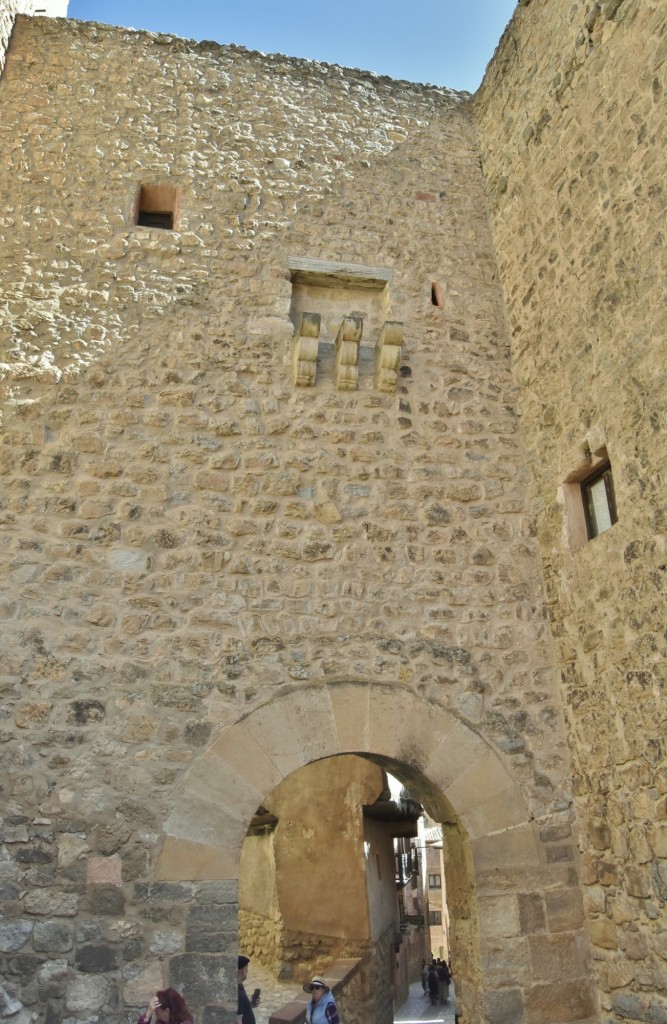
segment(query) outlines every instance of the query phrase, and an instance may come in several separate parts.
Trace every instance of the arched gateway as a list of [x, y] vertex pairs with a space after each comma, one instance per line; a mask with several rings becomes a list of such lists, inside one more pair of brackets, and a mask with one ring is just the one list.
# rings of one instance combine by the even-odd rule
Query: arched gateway
[[186, 777], [175, 808], [164, 827], [165, 836], [156, 871], [160, 882], [219, 880], [228, 883], [225, 911], [228, 928], [227, 950], [201, 948], [174, 958], [169, 966], [174, 981], [199, 978], [206, 998], [232, 1007], [237, 872], [240, 853], [250, 820], [266, 795], [289, 774], [314, 761], [344, 753], [362, 754], [394, 772], [445, 826], [449, 854], [448, 889], [452, 895], [454, 956], [458, 966], [459, 996], [466, 1021], [579, 1021], [594, 1014], [593, 997], [587, 975], [587, 946], [583, 931], [583, 914], [572, 841], [564, 827], [551, 824], [556, 805], [537, 819], [506, 756], [450, 710], [403, 689], [343, 681], [304, 689], [289, 689], [221, 731]]

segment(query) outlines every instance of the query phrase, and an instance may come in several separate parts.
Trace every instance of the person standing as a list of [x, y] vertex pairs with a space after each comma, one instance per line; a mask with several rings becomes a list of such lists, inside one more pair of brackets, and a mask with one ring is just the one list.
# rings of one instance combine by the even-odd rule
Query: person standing
[[424, 995], [428, 995], [428, 968], [425, 958], [422, 962], [421, 977], [421, 982]]
[[316, 976], [302, 986], [304, 990], [312, 995], [306, 1009], [306, 1024], [341, 1024], [335, 1001], [330, 989], [325, 980], [321, 976]]
[[428, 985], [430, 1000], [432, 1005], [437, 1005], [438, 999], [439, 984], [437, 975], [435, 961], [429, 966], [428, 979]]
[[256, 1024], [255, 1017], [250, 999], [245, 990], [244, 983], [247, 977], [248, 973], [249, 958], [239, 954], [237, 961], [237, 970], [236, 974], [238, 989], [238, 998], [236, 1024]]
[[445, 1005], [449, 1000], [449, 988], [451, 980], [451, 974], [447, 962], [439, 959], [437, 968], [439, 999], [440, 1005]]

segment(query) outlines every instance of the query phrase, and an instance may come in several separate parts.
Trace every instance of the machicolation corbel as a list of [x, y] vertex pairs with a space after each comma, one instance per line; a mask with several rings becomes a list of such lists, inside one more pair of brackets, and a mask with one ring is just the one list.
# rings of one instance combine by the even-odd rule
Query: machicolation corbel
[[363, 317], [352, 315], [343, 318], [335, 342], [335, 363], [336, 387], [340, 390], [356, 390], [358, 386], [358, 375], [359, 347], [363, 331]]
[[376, 345], [376, 385], [379, 391], [390, 393], [395, 392], [404, 333], [404, 326], [402, 322], [396, 321], [386, 321], [381, 330]]
[[313, 313], [303, 312], [300, 317], [295, 333], [295, 339], [293, 355], [294, 382], [296, 386], [311, 387], [315, 385], [320, 327], [320, 315]]

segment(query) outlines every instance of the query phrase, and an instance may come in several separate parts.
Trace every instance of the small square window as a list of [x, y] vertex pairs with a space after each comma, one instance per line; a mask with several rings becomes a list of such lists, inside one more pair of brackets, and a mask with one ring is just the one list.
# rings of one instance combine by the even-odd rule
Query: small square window
[[158, 228], [168, 230], [173, 230], [177, 220], [178, 193], [175, 187], [167, 185], [151, 185], [143, 184], [140, 189], [137, 201], [135, 221], [138, 226]]
[[568, 544], [571, 551], [574, 552], [609, 529], [618, 521], [612, 470], [606, 447], [601, 447], [595, 452], [587, 451], [587, 461], [565, 479], [562, 490], [567, 527]]
[[428, 919], [429, 925], [442, 925], [442, 912], [440, 911], [429, 910]]
[[429, 889], [441, 889], [441, 874], [429, 874]]
[[581, 487], [588, 538], [592, 539], [604, 532], [617, 522], [617, 516], [611, 467], [608, 462], [592, 475], [582, 482]]

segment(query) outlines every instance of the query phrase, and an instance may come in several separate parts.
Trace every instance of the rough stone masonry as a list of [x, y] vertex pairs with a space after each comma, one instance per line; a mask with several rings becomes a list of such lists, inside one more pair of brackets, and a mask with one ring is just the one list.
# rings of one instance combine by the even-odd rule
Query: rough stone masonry
[[[665, 9], [659, 2], [567, 3], [520, 3], [476, 97], [278, 56], [77, 22], [16, 18], [0, 84], [0, 368], [3, 392], [2, 497], [3, 802], [0, 947], [6, 1012], [16, 1021], [128, 1021], [151, 988], [177, 983], [205, 1022], [234, 1015], [238, 856], [250, 816], [283, 777], [319, 757], [359, 751], [396, 770], [447, 828], [457, 982], [464, 1020], [473, 1022], [663, 1021], [667, 1013], [665, 924], [667, 779], [664, 745], [664, 286], [663, 189]], [[566, 498], [588, 455], [605, 449], [613, 467], [620, 521], [583, 548], [570, 544]], [[136, 224], [157, 196], [172, 203], [173, 230]], [[0, 26], [10, 26], [15, 7], [3, 3]], [[384, 348], [389, 337], [400, 337], [399, 359]]]

